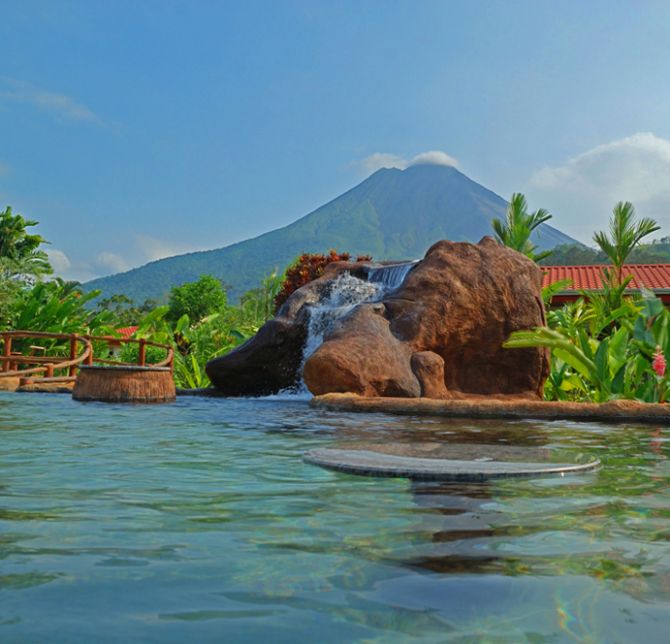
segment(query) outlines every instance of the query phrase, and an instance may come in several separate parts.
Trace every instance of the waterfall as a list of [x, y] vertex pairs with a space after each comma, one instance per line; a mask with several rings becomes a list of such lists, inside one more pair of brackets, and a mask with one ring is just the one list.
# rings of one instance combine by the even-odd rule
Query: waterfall
[[361, 303], [378, 301], [382, 297], [385, 290], [381, 284], [362, 280], [353, 276], [348, 272], [342, 272], [333, 282], [329, 296], [318, 304], [311, 307], [306, 340], [303, 352], [303, 364], [322, 343], [325, 335], [332, 330], [336, 322], [347, 315], [356, 306]]
[[[368, 268], [367, 280], [363, 280], [353, 276], [346, 271], [337, 276], [333, 282], [331, 290], [327, 298], [310, 308], [306, 340], [303, 350], [302, 363], [300, 369], [301, 374], [306, 361], [319, 347], [323, 342], [324, 338], [334, 327], [336, 323], [347, 315], [358, 305], [365, 302], [378, 302], [388, 293], [395, 290], [403, 283], [409, 272], [417, 263], [417, 261]], [[299, 390], [305, 392], [306, 388], [301, 376]]]
[[369, 282], [381, 284], [384, 289], [384, 294], [397, 289], [402, 284], [410, 271], [419, 261], [412, 261], [403, 263], [386, 265], [377, 267], [372, 267], [368, 269], [368, 278]]

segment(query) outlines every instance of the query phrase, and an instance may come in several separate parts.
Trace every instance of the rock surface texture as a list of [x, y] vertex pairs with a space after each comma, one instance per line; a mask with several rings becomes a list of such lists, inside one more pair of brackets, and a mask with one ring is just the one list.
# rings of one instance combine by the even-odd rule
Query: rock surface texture
[[257, 396], [273, 394], [296, 385], [299, 380], [303, 359], [303, 350], [306, 339], [311, 307], [328, 297], [336, 277], [345, 270], [364, 278], [366, 265], [362, 263], [334, 262], [326, 266], [323, 277], [311, 282], [294, 292], [282, 306], [275, 317], [262, 326], [256, 335], [234, 350], [207, 363], [206, 371], [212, 383], [220, 394], [232, 396]]
[[548, 352], [539, 348], [506, 350], [501, 345], [512, 332], [546, 324], [541, 295], [541, 271], [536, 264], [518, 253], [500, 245], [488, 236], [476, 244], [440, 241], [429, 249], [424, 259], [408, 275], [401, 287], [374, 307], [363, 305], [342, 322], [305, 364], [304, 377], [309, 390], [317, 395], [333, 392], [350, 392], [366, 396], [384, 396], [448, 398], [460, 394], [501, 394], [540, 399], [549, 368]]
[[[324, 341], [304, 363], [303, 380], [312, 393], [348, 392], [368, 396], [450, 399], [470, 395], [500, 395], [540, 399], [549, 368], [548, 352], [543, 349], [502, 349], [502, 344], [511, 332], [545, 324], [545, 318], [541, 295], [541, 270], [529, 259], [486, 237], [476, 244], [441, 241], [433, 245], [396, 290], [387, 294], [381, 301], [360, 303], [324, 335]], [[295, 383], [299, 378], [311, 307], [327, 297], [338, 274], [347, 269], [354, 276], [365, 277], [366, 266], [339, 262], [328, 266], [323, 277], [296, 291], [282, 307], [275, 319], [267, 323], [255, 337], [231, 353], [208, 363], [207, 372], [216, 388], [227, 395], [258, 395], [277, 391]]]

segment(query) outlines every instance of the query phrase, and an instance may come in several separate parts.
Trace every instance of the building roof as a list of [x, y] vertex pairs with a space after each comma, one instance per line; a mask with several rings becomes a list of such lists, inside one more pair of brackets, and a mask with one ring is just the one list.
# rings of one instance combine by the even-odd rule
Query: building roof
[[[576, 265], [571, 266], [542, 266], [543, 272], [543, 287], [563, 279], [571, 279], [573, 283], [565, 288], [561, 293], [575, 292], [581, 290], [600, 290], [602, 286], [602, 275], [603, 269], [613, 267], [600, 265]], [[670, 264], [630, 264], [624, 266], [624, 276], [632, 275], [632, 279], [629, 289], [638, 289], [642, 287], [657, 291], [670, 291]]]
[[132, 337], [139, 327], [137, 326], [130, 326], [116, 329], [117, 333], [121, 335], [123, 339], [129, 339]]

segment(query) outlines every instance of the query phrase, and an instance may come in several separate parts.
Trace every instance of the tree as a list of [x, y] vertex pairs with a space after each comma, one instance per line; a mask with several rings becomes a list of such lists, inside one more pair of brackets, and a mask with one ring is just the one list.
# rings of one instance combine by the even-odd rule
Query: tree
[[635, 224], [635, 208], [630, 202], [618, 202], [613, 210], [613, 215], [610, 221], [610, 237], [603, 231], [596, 232], [593, 238], [596, 243], [614, 265], [615, 272], [614, 277], [615, 285], [621, 285], [623, 281], [623, 267], [628, 257], [644, 237], [660, 229], [660, 227], [654, 219], [644, 218]]
[[176, 321], [184, 315], [188, 316], [191, 323], [194, 324], [207, 316], [224, 308], [227, 300], [225, 291], [220, 281], [211, 275], [201, 275], [197, 281], [188, 283], [172, 288], [169, 297], [167, 320]]
[[41, 244], [48, 243], [44, 238], [39, 235], [28, 234], [26, 228], [38, 225], [36, 221], [26, 220], [20, 215], [13, 215], [11, 207], [7, 206], [5, 210], [0, 213], [0, 328], [5, 328], [11, 325], [13, 315], [17, 300], [25, 288], [34, 284], [41, 276], [52, 273], [52, 269], [49, 263], [46, 253], [39, 248]]
[[507, 208], [506, 215], [504, 222], [497, 218], [492, 219], [492, 227], [499, 242], [525, 255], [536, 262], [550, 255], [552, 251], [546, 251], [539, 253], [535, 253], [536, 246], [530, 240], [531, 235], [536, 228], [553, 217], [546, 209], [539, 209], [530, 215], [527, 211], [527, 201], [522, 193], [514, 193]]
[[4, 212], [0, 213], [0, 258], [3, 262], [2, 269], [4, 278], [9, 279], [18, 275], [23, 275], [36, 278], [53, 272], [46, 253], [40, 249], [40, 245], [48, 243], [41, 235], [28, 233], [27, 228], [38, 225], [37, 221], [24, 219], [20, 214], [13, 215], [11, 207], [7, 206]]

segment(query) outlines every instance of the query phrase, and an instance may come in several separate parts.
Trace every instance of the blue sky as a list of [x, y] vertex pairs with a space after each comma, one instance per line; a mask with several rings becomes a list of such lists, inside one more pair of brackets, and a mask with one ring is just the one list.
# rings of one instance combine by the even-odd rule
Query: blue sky
[[466, 174], [507, 198], [516, 190], [527, 194], [531, 208], [548, 207], [558, 228], [588, 242], [594, 229], [603, 228], [616, 200], [632, 200], [641, 214], [656, 217], [670, 235], [670, 3], [636, 1], [542, 2], [322, 1], [214, 2], [124, 1], [41, 2], [0, 0], [0, 203], [41, 222], [40, 232], [52, 242], [53, 261], [64, 276], [81, 279], [107, 274], [178, 252], [223, 246], [289, 223], [349, 188], [381, 165], [402, 165], [422, 151], [443, 151]]

